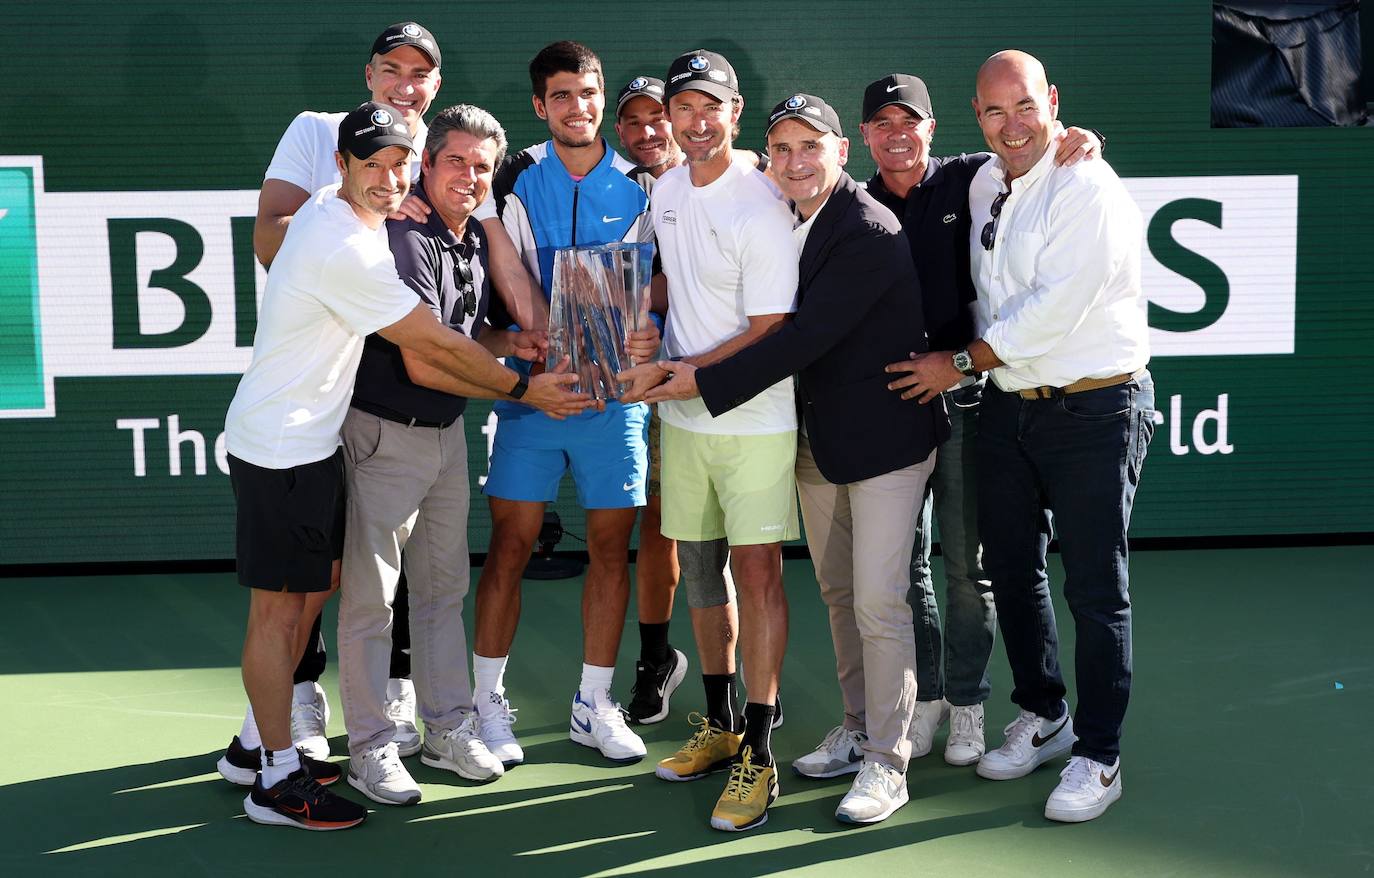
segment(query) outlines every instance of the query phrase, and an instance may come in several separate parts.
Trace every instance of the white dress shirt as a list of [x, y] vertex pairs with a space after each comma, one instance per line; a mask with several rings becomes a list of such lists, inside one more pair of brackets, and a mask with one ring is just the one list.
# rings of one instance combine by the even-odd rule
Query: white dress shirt
[[978, 296], [975, 317], [978, 333], [1006, 365], [992, 370], [992, 382], [1005, 392], [1041, 386], [1063, 387], [1083, 378], [1102, 378], [1131, 373], [1145, 366], [1149, 359], [1148, 332], [1140, 282], [1141, 214], [1113, 169], [1100, 158], [1065, 167], [1055, 166], [1052, 147], [1027, 173], [1013, 180], [996, 224], [993, 250], [987, 251], [980, 240], [995, 198], [1006, 189], [1004, 165], [995, 157], [978, 170], [970, 186], [972, 273]]

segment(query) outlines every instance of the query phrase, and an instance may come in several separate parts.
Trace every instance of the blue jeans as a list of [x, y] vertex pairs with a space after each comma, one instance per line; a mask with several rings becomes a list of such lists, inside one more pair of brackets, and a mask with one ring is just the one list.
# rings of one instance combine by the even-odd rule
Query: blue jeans
[[[991, 692], [987, 673], [995, 636], [996, 614], [990, 583], [983, 572], [977, 526], [976, 461], [979, 409], [984, 383], [979, 383], [944, 394], [951, 421], [951, 436], [939, 449], [935, 469], [927, 487], [911, 564], [911, 588], [908, 599], [913, 608], [917, 657], [918, 701], [932, 701], [946, 698], [954, 705], [965, 706], [984, 703]], [[945, 614], [942, 639], [941, 613], [936, 599], [930, 564], [932, 541], [932, 509], [939, 526], [945, 575]]]
[[1058, 659], [1058, 636], [1045, 567], [1052, 522], [1065, 572], [1064, 595], [1076, 625], [1075, 669], [1078, 703], [1073, 722], [1078, 739], [1072, 753], [1109, 764], [1116, 760], [1132, 677], [1131, 608], [1128, 586], [1127, 528], [1146, 450], [1153, 433], [1154, 386], [1147, 371], [1137, 380], [1095, 391], [1030, 400], [988, 386], [981, 408], [978, 450], [979, 482], [979, 528], [984, 540], [984, 564], [991, 578], [1000, 626], [1014, 680], [1013, 702], [1049, 720], [1061, 717], [1066, 690]]

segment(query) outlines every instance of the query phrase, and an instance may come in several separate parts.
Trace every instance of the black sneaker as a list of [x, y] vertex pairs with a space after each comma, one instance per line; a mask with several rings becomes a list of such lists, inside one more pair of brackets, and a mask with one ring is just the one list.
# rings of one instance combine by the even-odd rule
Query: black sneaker
[[325, 789], [302, 768], [270, 788], [263, 788], [260, 774], [244, 803], [245, 814], [254, 822], [267, 825], [283, 825], [315, 831], [324, 831], [350, 828], [363, 822], [367, 814], [366, 808], [332, 793]]
[[[242, 746], [239, 736], [235, 736], [217, 764], [217, 768], [222, 777], [234, 784], [242, 786], [252, 786], [260, 768], [261, 760], [261, 748], [248, 749]], [[309, 758], [297, 747], [298, 754], [302, 765], [315, 781], [322, 785], [327, 786], [336, 782], [342, 777], [342, 769], [335, 764]]]
[[670, 657], [666, 663], [657, 666], [636, 662], [636, 681], [632, 689], [632, 698], [626, 713], [631, 724], [655, 724], [666, 718], [669, 712], [670, 696], [685, 678], [688, 664], [685, 656], [681, 651], [670, 647]]
[[775, 697], [775, 713], [771, 725], [771, 729], [775, 730], [779, 728], [783, 725], [784, 721], [783, 709], [779, 692]]

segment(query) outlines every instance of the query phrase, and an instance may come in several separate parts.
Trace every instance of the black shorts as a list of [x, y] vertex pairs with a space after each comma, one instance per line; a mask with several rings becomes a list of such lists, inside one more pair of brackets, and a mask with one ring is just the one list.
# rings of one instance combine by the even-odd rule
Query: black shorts
[[264, 469], [228, 454], [229, 471], [236, 502], [236, 553], [239, 584], [260, 589], [298, 593], [327, 591], [330, 587], [332, 562], [342, 556], [345, 513], [345, 497], [342, 448], [327, 459], [286, 469]]

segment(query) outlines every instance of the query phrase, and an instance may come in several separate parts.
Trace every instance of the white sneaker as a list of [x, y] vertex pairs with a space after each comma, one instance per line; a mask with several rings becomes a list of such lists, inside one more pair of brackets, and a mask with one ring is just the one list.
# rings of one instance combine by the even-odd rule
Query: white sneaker
[[348, 783], [369, 798], [381, 804], [400, 805], [415, 805], [421, 800], [421, 792], [401, 761], [394, 741], [369, 750], [361, 756], [352, 757], [349, 764]]
[[293, 700], [291, 712], [291, 728], [293, 744], [311, 758], [319, 760], [326, 760], [330, 757], [329, 743], [326, 736], [326, 728], [329, 718], [329, 706], [323, 689], [317, 681], [314, 685], [316, 699], [312, 702], [300, 703]]
[[950, 731], [944, 752], [944, 759], [949, 765], [964, 766], [977, 762], [986, 751], [984, 728], [984, 706], [980, 703], [967, 706], [951, 705], [950, 720]]
[[609, 691], [604, 689], [594, 692], [590, 704], [582, 699], [580, 689], [575, 693], [571, 709], [569, 736], [572, 741], [599, 750], [605, 758], [618, 762], [635, 762], [646, 756], [646, 748], [641, 738], [627, 727], [622, 709], [610, 698]]
[[469, 780], [483, 782], [493, 780], [504, 775], [504, 767], [500, 759], [493, 755], [481, 738], [479, 730], [479, 718], [475, 710], [467, 713], [462, 722], [456, 727], [437, 735], [426, 734], [420, 761], [427, 766], [450, 770]]
[[1005, 728], [1005, 741], [999, 749], [988, 752], [979, 760], [976, 771], [979, 776], [995, 780], [1013, 779], [1027, 775], [1040, 765], [1068, 753], [1076, 739], [1073, 732], [1071, 717], [1066, 706], [1064, 716], [1056, 720], [1044, 719], [1034, 713], [1022, 710], [1014, 721]]
[[400, 757], [412, 756], [421, 749], [421, 741], [419, 731], [415, 720], [416, 710], [416, 696], [413, 680], [393, 677], [387, 681], [387, 702], [384, 708], [385, 716], [392, 721], [394, 728], [392, 740], [396, 743]]
[[950, 705], [944, 698], [932, 701], [918, 701], [915, 706], [910, 732], [912, 747], [910, 758], [920, 758], [929, 754], [933, 747], [935, 734], [949, 717]]
[[1086, 757], [1073, 756], [1061, 773], [1061, 781], [1048, 798], [1044, 814], [1047, 819], [1063, 822], [1084, 822], [1098, 817], [1123, 794], [1119, 758], [1109, 766]]
[[505, 768], [522, 763], [524, 759], [523, 750], [512, 733], [511, 726], [515, 723], [517, 710], [513, 708], [503, 694], [488, 691], [479, 693], [475, 700], [479, 721], [479, 735], [490, 752], [499, 759]]
[[880, 822], [907, 803], [909, 798], [904, 774], [885, 764], [874, 762], [865, 762], [854, 781], [849, 792], [845, 795], [837, 809], [836, 816], [841, 822], [864, 824]]
[[795, 773], [812, 778], [828, 778], [859, 771], [863, 765], [863, 746], [867, 740], [866, 732], [849, 730], [841, 725], [830, 730], [815, 750], [793, 761], [792, 766]]

